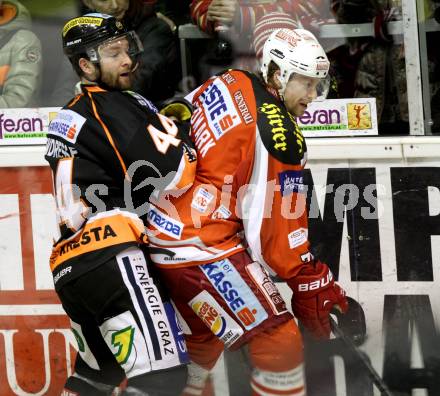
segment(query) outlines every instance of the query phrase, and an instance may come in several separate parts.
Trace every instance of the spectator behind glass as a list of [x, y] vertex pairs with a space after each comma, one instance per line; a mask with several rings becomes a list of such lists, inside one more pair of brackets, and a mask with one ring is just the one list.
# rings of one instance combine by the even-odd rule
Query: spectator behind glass
[[293, 30], [297, 28], [297, 24], [295, 20], [289, 14], [281, 12], [271, 12], [261, 18], [255, 25], [253, 36], [253, 47], [256, 59], [256, 63], [254, 67], [254, 70], [257, 74], [260, 73], [260, 63], [262, 59], [263, 53], [263, 48], [264, 44], [267, 40], [273, 31], [284, 28]]
[[238, 34], [251, 37], [256, 23], [262, 17], [272, 12], [284, 12], [290, 15], [296, 22], [300, 28], [308, 29], [317, 35], [319, 26], [324, 23], [335, 22], [331, 14], [329, 4], [330, 0], [310, 0], [306, 1], [292, 0], [193, 0], [191, 4], [191, 15], [194, 21], [202, 31], [209, 33], [220, 31], [233, 26]]
[[161, 14], [171, 19], [177, 26], [191, 22], [189, 10], [191, 0], [157, 0], [156, 5], [156, 10]]
[[41, 80], [42, 67], [41, 44], [39, 39], [31, 30], [31, 21], [29, 11], [21, 4], [17, 0], [0, 1], [0, 108], [17, 108], [35, 105], [39, 91]]
[[[285, 13], [294, 25], [287, 27], [291, 28], [304, 28], [319, 36], [319, 28], [321, 24], [334, 23], [334, 18], [330, 11], [329, 0], [312, 0], [306, 1], [286, 0], [193, 0], [190, 9], [192, 18], [201, 30], [210, 34], [218, 34], [220, 39], [218, 44], [210, 48], [199, 66], [203, 80], [213, 72], [229, 67], [252, 70], [255, 65], [255, 55], [252, 44], [255, 26], [263, 17], [274, 12], [280, 12]], [[323, 42], [323, 47], [327, 50], [326, 42]]]
[[162, 101], [173, 96], [178, 79], [177, 48], [174, 34], [167, 22], [156, 16], [154, 9], [154, 2], [145, 2], [141, 0], [83, 0], [84, 4], [92, 10], [114, 16], [130, 28], [136, 31], [144, 47], [144, 51], [140, 59], [140, 65], [137, 71], [132, 90], [156, 102]]
[[388, 0], [332, 0], [332, 8], [336, 16], [338, 23], [345, 24], [367, 23], [371, 21], [374, 25], [375, 37], [359, 37], [347, 38], [345, 44], [328, 53], [333, 69], [332, 73], [337, 79], [337, 90], [333, 97], [346, 98], [356, 98], [369, 97], [376, 98], [378, 124], [380, 134], [407, 134], [409, 130], [408, 115], [408, 102], [406, 82], [405, 61], [403, 42], [402, 36], [391, 36], [386, 33], [386, 21], [401, 19], [400, 6], [388, 7]]
[[[122, 21], [130, 29], [135, 30], [143, 45], [144, 51], [139, 60], [140, 64], [137, 70], [132, 90], [148, 98], [157, 104], [173, 95], [179, 78], [179, 70], [176, 38], [169, 23], [163, 19], [157, 17], [154, 9], [155, 1], [131, 0], [83, 0], [84, 5], [91, 10], [111, 15]], [[64, 60], [62, 75], [59, 79], [51, 99], [47, 105], [62, 106], [72, 97], [77, 79], [70, 65]]]

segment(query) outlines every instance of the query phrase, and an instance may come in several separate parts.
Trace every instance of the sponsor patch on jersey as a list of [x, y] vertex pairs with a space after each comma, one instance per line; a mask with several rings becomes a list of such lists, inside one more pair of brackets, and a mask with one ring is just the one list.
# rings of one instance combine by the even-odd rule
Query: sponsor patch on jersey
[[213, 286], [226, 302], [231, 310], [247, 330], [251, 330], [267, 319], [268, 315], [264, 308], [250, 288], [243, 279], [239, 273], [228, 259], [225, 259], [217, 262], [201, 265], [200, 267]]
[[77, 249], [79, 255], [82, 250], [87, 249], [87, 245], [92, 244], [92, 246], [96, 246], [96, 250], [100, 248], [99, 245], [104, 246], [108, 243], [107, 239], [110, 238], [116, 241], [120, 238], [113, 228], [111, 224], [103, 224], [98, 226], [99, 222], [98, 220], [95, 227], [89, 225], [94, 222], [88, 222], [84, 228], [80, 232], [76, 240], [74, 239], [70, 240], [59, 248], [58, 254], [58, 258], [61, 258], [65, 255], [71, 255]]
[[223, 309], [210, 293], [204, 290], [187, 303], [212, 332], [215, 335], [228, 347], [234, 343], [244, 332], [240, 325]]
[[73, 157], [77, 154], [77, 150], [73, 147], [69, 146], [63, 142], [57, 139], [47, 138], [46, 143], [46, 156], [56, 158], [60, 158]]
[[279, 182], [281, 187], [281, 194], [284, 196], [294, 193], [302, 193], [305, 189], [302, 171], [298, 171], [288, 170], [278, 174], [279, 178]]
[[236, 82], [236, 79], [228, 72], [226, 72], [222, 74], [221, 77], [228, 85], [230, 85]]
[[268, 274], [260, 264], [256, 262], [246, 265], [246, 269], [248, 273], [260, 290], [273, 311], [275, 315], [280, 315], [287, 312], [286, 304], [279, 291], [275, 284], [273, 283]]
[[217, 78], [206, 89], [199, 97], [199, 100], [206, 116], [207, 122], [217, 141], [219, 139], [232, 129], [241, 123], [241, 119], [233, 102], [228, 89], [225, 84], [221, 79]]
[[152, 102], [141, 95], [135, 92], [131, 91], [125, 91], [128, 93], [136, 99], [141, 105], [148, 108], [155, 113], [159, 112], [158, 111], [158, 110], [154, 104]]
[[[183, 363], [189, 363], [190, 360], [188, 354], [183, 331], [178, 319], [174, 308], [171, 302], [164, 302], [164, 306], [165, 310], [170, 326], [172, 332], [174, 337], [180, 362]], [[168, 331], [165, 329], [161, 329], [161, 331]]]
[[174, 239], [181, 239], [182, 232], [184, 227], [184, 224], [168, 216], [162, 212], [156, 207], [150, 207], [147, 218], [148, 219], [148, 223], [164, 234], [169, 236]]
[[129, 377], [137, 375], [151, 370], [151, 365], [148, 352], [148, 347], [140, 329], [131, 311], [127, 311], [103, 322], [99, 328], [102, 336], [107, 345], [114, 355], [117, 361]]
[[204, 110], [201, 106], [195, 108], [191, 120], [191, 124], [190, 135], [192, 139], [197, 150], [197, 156], [204, 158], [211, 149], [212, 148], [216, 147], [216, 141], [213, 134], [210, 130], [210, 128], [205, 115]]
[[296, 230], [295, 230], [288, 234], [288, 240], [290, 249], [293, 249], [307, 242], [308, 234], [308, 230], [304, 228], [300, 228]]
[[71, 110], [62, 109], [58, 113], [56, 117], [50, 122], [48, 129], [48, 133], [58, 136], [62, 138], [71, 143], [75, 143], [81, 129], [86, 121], [86, 119], [79, 114]]
[[211, 217], [213, 218], [211, 219], [228, 219], [232, 214], [224, 205], [220, 205], [213, 213]]
[[296, 165], [303, 164], [305, 160], [306, 150], [306, 146], [304, 138], [293, 116], [287, 111], [276, 104], [272, 103], [272, 99], [268, 98], [263, 98], [257, 104], [258, 117], [257, 118], [258, 127], [261, 133], [263, 143], [271, 155], [283, 163]]
[[263, 103], [258, 109], [260, 113], [264, 114], [267, 124], [271, 130], [271, 137], [273, 144], [274, 149], [277, 151], [284, 152], [288, 150], [287, 145], [287, 138], [289, 130], [288, 128], [289, 126], [285, 119], [285, 116], [282, 111], [280, 107], [275, 104], [271, 103]]
[[209, 205], [212, 201], [214, 199], [214, 195], [210, 193], [210, 192], [203, 188], [199, 188], [196, 193], [192, 201], [191, 206], [193, 208], [202, 213], [205, 213]]
[[245, 124], [249, 124], [253, 122], [254, 120], [250, 112], [241, 90], [237, 90], [234, 94], [234, 99], [237, 105], [241, 115]]

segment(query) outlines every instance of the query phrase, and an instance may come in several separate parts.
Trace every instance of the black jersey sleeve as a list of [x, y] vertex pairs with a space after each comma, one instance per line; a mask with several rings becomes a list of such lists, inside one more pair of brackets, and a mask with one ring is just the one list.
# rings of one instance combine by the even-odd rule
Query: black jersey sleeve
[[[129, 179], [149, 179], [156, 189], [167, 192], [183, 191], [192, 185], [195, 177], [196, 161], [196, 153], [189, 140], [185, 126], [170, 119], [158, 113], [151, 113], [148, 117], [146, 123], [137, 128], [125, 150], [124, 155], [129, 165], [127, 172]], [[132, 176], [135, 172], [139, 173], [137, 177]]]
[[94, 117], [100, 125], [101, 133], [105, 134], [107, 140], [114, 153], [109, 160], [115, 164], [119, 163], [119, 174], [123, 176], [125, 183], [125, 191], [136, 197], [138, 202], [147, 202], [154, 191], [158, 195], [162, 192], [179, 194], [191, 186], [195, 178], [196, 160], [196, 153], [188, 136], [188, 126], [180, 123], [174, 122], [151, 107], [148, 101], [140, 96], [121, 92], [106, 92], [91, 95]]

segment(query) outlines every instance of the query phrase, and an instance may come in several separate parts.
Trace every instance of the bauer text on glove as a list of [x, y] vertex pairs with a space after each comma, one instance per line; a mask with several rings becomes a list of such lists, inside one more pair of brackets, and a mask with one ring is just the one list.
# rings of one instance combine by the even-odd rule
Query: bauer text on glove
[[326, 264], [317, 260], [312, 264], [307, 264], [296, 277], [286, 280], [293, 292], [292, 301], [292, 310], [295, 315], [309, 332], [316, 338], [329, 338], [330, 330], [329, 315], [334, 306], [344, 313], [348, 310], [348, 304], [344, 290], [334, 281], [332, 273]]

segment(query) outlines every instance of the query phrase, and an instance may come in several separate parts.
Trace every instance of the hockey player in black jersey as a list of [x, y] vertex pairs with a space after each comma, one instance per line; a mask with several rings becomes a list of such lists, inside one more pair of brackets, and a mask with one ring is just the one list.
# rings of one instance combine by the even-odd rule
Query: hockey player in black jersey
[[[150, 215], [147, 202], [158, 194], [175, 194], [185, 190], [193, 183], [196, 163], [195, 153], [186, 139], [183, 126], [160, 114], [150, 101], [129, 90], [137, 65], [136, 57], [143, 50], [135, 32], [129, 31], [115, 18], [101, 14], [89, 14], [67, 21], [62, 33], [64, 51], [81, 79], [82, 92], [70, 101], [49, 124], [46, 158], [52, 168], [60, 236], [53, 249], [50, 261], [55, 287], [64, 308], [71, 320], [73, 332], [78, 342], [78, 352], [74, 374], [67, 379], [62, 395], [108, 395], [126, 378], [127, 384], [125, 395], [177, 395], [185, 384], [187, 356], [182, 332], [172, 305], [161, 289], [144, 254], [146, 240], [142, 218]], [[158, 226], [178, 239], [182, 225], [168, 218], [161, 218]]]

